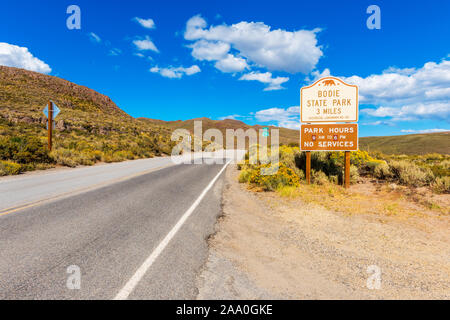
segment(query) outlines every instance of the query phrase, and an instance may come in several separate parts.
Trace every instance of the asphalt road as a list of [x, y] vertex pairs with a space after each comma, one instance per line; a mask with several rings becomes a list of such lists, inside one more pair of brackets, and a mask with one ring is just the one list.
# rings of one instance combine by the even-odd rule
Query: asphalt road
[[196, 279], [207, 256], [207, 237], [213, 232], [216, 219], [221, 213], [221, 201], [224, 164], [185, 164], [173, 165], [167, 157], [116, 164], [54, 172], [0, 180], [0, 299], [191, 299], [197, 296]]

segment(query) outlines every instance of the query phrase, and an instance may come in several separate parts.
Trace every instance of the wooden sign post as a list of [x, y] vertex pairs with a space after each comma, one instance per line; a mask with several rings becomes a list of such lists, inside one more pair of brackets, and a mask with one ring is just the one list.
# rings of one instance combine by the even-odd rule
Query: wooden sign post
[[350, 151], [358, 151], [358, 125], [353, 123], [358, 121], [358, 86], [348, 84], [338, 78], [332, 77], [326, 77], [316, 81], [311, 85], [301, 89], [300, 113], [301, 119], [300, 150], [306, 152], [306, 170], [305, 174], [307, 183], [310, 184], [311, 168], [311, 151], [345, 151], [344, 172], [344, 185], [347, 189], [350, 185]]
[[52, 146], [53, 126], [53, 119], [57, 117], [60, 112], [60, 110], [57, 105], [50, 100], [47, 106], [44, 108], [43, 112], [45, 116], [46, 116], [48, 120], [47, 124], [48, 136], [48, 148], [50, 152], [52, 150]]
[[48, 126], [47, 124], [48, 130], [48, 148], [50, 152], [52, 149], [52, 143], [53, 125], [53, 105], [52, 101], [49, 101], [48, 108]]
[[306, 180], [307, 184], [310, 184], [311, 162], [311, 151], [306, 151]]
[[350, 151], [345, 151], [345, 169], [344, 186], [345, 188], [349, 188], [350, 186]]

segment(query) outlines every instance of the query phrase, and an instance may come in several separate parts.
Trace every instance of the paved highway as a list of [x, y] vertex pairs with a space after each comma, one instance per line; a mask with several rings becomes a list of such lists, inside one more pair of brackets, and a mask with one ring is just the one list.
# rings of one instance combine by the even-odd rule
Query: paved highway
[[196, 277], [207, 256], [206, 238], [213, 232], [215, 222], [221, 211], [222, 179], [226, 164], [184, 164], [174, 165], [168, 157], [37, 174], [0, 180], [0, 299], [191, 299], [196, 297]]

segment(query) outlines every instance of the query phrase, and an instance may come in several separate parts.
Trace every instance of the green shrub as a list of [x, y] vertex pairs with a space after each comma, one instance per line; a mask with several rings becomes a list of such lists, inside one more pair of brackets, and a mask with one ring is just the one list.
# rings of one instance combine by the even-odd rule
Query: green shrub
[[350, 184], [354, 184], [357, 183], [360, 177], [358, 167], [357, 167], [354, 165], [350, 165]]
[[[250, 177], [248, 181], [251, 183], [256, 185], [267, 191], [273, 191], [280, 187], [285, 186], [299, 186], [300, 181], [298, 177], [293, 170], [281, 164], [279, 164], [278, 170], [274, 169], [272, 173], [269, 172], [272, 168], [270, 164], [262, 165], [252, 171]], [[266, 175], [261, 173], [265, 171]]]
[[413, 163], [406, 161], [401, 160], [399, 161], [393, 161], [389, 163], [389, 167], [394, 179], [400, 184], [415, 187], [419, 187], [429, 185], [434, 179], [432, 171], [428, 168], [423, 168], [419, 167]]
[[242, 183], [248, 183], [250, 179], [251, 175], [251, 170], [247, 169], [243, 169], [245, 170], [242, 170], [239, 176], [239, 182]]
[[304, 179], [304, 173], [297, 167], [296, 160], [300, 155], [300, 153], [299, 148], [283, 146], [280, 146], [279, 153], [279, 160], [281, 164], [294, 171], [297, 176], [299, 176], [300, 179]]
[[325, 184], [329, 182], [327, 175], [323, 172], [321, 171], [311, 170], [311, 182], [315, 184], [321, 185]]
[[450, 177], [446, 176], [448, 177], [437, 177], [432, 185], [433, 191], [436, 191], [434, 192], [439, 193], [450, 194]]
[[385, 180], [391, 179], [393, 176], [393, 175], [388, 164], [385, 162], [383, 162], [376, 165], [373, 170], [373, 176], [378, 179]]
[[[327, 175], [332, 176], [330, 175], [342, 176], [342, 166], [336, 158], [332, 158], [332, 152], [311, 152], [311, 169], [317, 171], [321, 171]], [[295, 160], [297, 168], [300, 168], [305, 174], [306, 168], [306, 152], [300, 152], [295, 155]]]
[[57, 164], [70, 167], [75, 167], [79, 164], [76, 160], [76, 153], [75, 151], [70, 149], [61, 148], [59, 149], [53, 150], [50, 154], [50, 156]]
[[20, 164], [12, 162], [6, 161], [0, 161], [0, 176], [15, 175], [17, 175], [23, 172], [25, 170], [24, 169]]
[[338, 184], [339, 182], [339, 177], [336, 175], [330, 175], [329, 177], [329, 181], [334, 184]]
[[51, 161], [49, 157], [47, 149], [44, 145], [41, 140], [34, 136], [12, 136], [8, 137], [0, 137], [0, 160], [12, 160], [18, 163], [22, 164], [42, 162], [47, 163]]

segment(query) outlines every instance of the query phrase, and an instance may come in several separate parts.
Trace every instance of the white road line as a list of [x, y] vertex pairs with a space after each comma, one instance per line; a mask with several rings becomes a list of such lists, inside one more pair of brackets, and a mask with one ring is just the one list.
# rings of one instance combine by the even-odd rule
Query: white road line
[[156, 260], [179, 230], [185, 222], [194, 211], [225, 169], [230, 164], [231, 160], [229, 160], [203, 191], [200, 195], [187, 211], [183, 215], [176, 224], [156, 248], [151, 254], [144, 262], [126, 284], [119, 292], [115, 297], [114, 300], [126, 300], [133, 291], [148, 270]]

